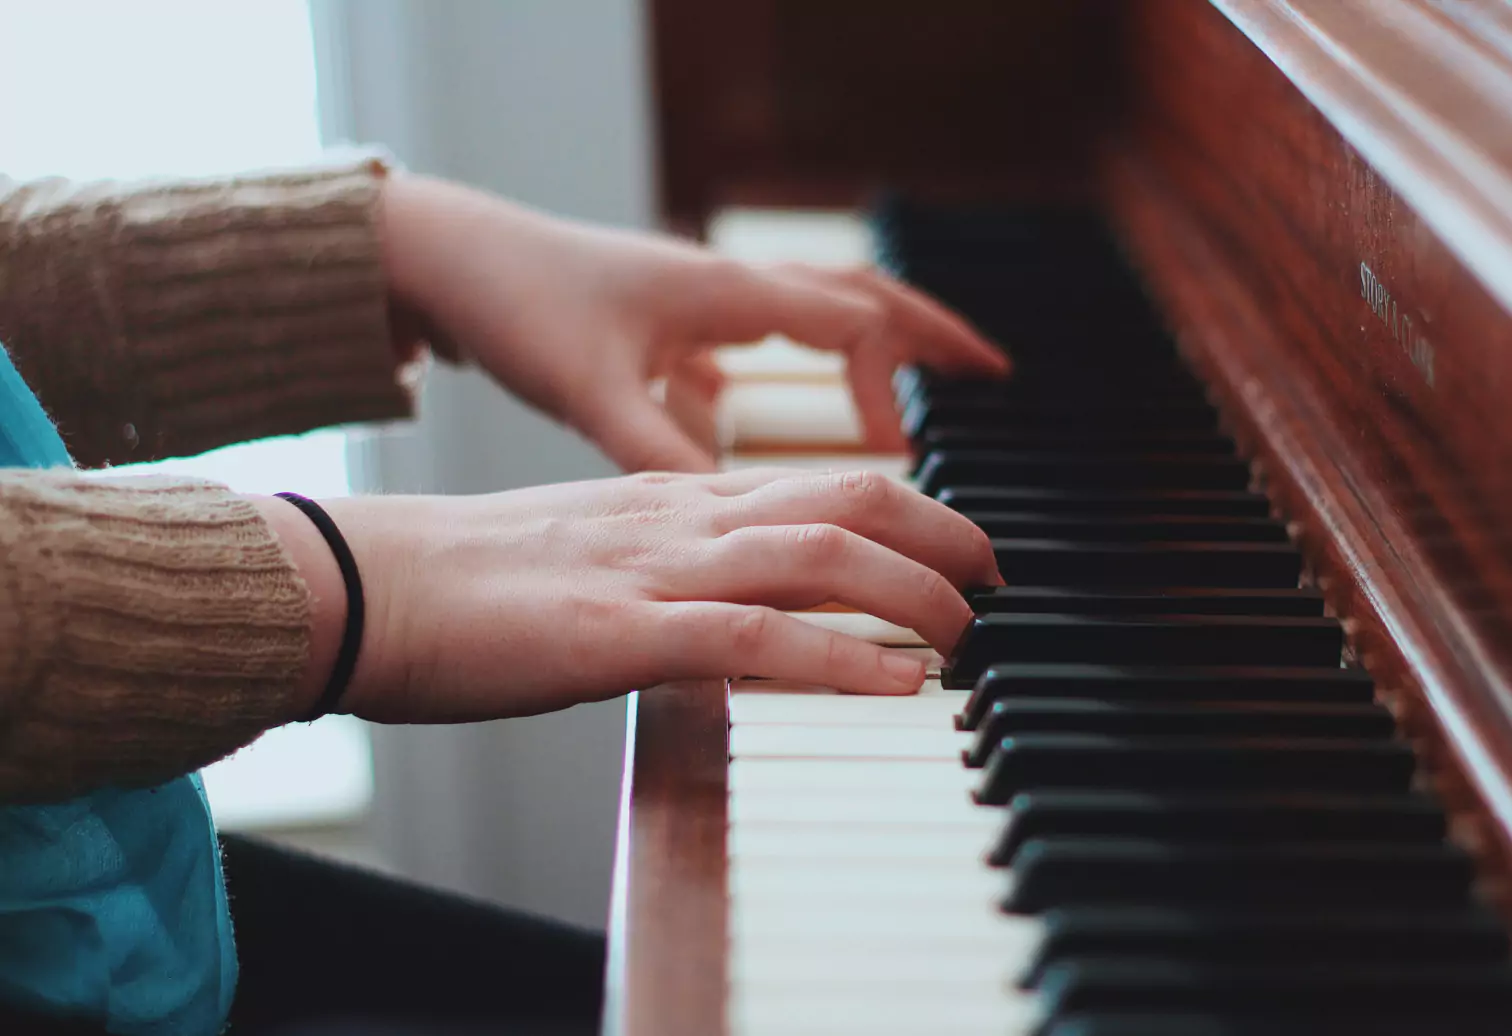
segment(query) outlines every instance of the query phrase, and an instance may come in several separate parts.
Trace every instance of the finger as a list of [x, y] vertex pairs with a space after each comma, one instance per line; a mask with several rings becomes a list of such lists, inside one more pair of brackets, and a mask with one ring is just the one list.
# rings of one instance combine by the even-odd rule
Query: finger
[[846, 271], [813, 270], [813, 276], [872, 294], [883, 300], [889, 311], [889, 327], [903, 339], [899, 350], [904, 357], [944, 369], [984, 370], [1000, 375], [1008, 373], [1012, 362], [1003, 349], [991, 343], [963, 318], [927, 295], [875, 269], [866, 268]]
[[726, 383], [726, 376], [718, 364], [712, 350], [704, 349], [680, 358], [669, 376], [697, 390], [711, 400], [718, 396]]
[[879, 297], [836, 280], [825, 281], [788, 266], [757, 267], [745, 264], [729, 264], [697, 299], [698, 313], [689, 315], [693, 341], [715, 343], [756, 341], [778, 332], [811, 347], [848, 354], [860, 342], [880, 331], [888, 313]]
[[715, 495], [732, 497], [744, 494], [775, 481], [805, 477], [812, 474], [804, 469], [769, 465], [734, 469], [707, 476], [703, 480]]
[[941, 574], [914, 560], [838, 526], [824, 524], [744, 528], [713, 540], [707, 562], [691, 569], [677, 589], [686, 598], [766, 605], [782, 610], [801, 610], [834, 601], [916, 632], [941, 654], [949, 653], [973, 614], [959, 592]]
[[683, 481], [702, 486], [715, 497], [737, 497], [775, 481], [812, 477], [816, 473], [809, 469], [766, 465], [737, 468], [725, 471], [693, 474]]
[[698, 375], [680, 368], [669, 375], [666, 381], [662, 408], [677, 427], [703, 451], [716, 458], [722, 452], [716, 410], [716, 390], [710, 393], [705, 382], [698, 381]]
[[711, 475], [699, 476], [699, 481], [705, 484], [716, 495], [733, 497], [742, 495], [772, 483], [784, 480], [812, 479], [843, 474], [827, 468], [771, 465], [734, 468]]
[[874, 472], [852, 471], [774, 480], [733, 499], [718, 526], [725, 532], [744, 526], [833, 524], [861, 535], [943, 574], [955, 587], [1002, 584], [990, 540], [974, 523], [941, 503]]
[[869, 449], [884, 453], [905, 451], [908, 446], [896, 405], [892, 382], [896, 364], [893, 355], [882, 348], [863, 345], [847, 359], [847, 379], [862, 428], [864, 443]]
[[698, 446], [680, 430], [670, 416], [647, 394], [632, 390], [616, 396], [602, 406], [591, 410], [587, 418], [579, 422], [581, 428], [614, 462], [627, 472], [652, 471], [713, 472], [717, 466], [714, 457]]
[[768, 607], [699, 602], [658, 605], [661, 641], [668, 646], [662, 667], [676, 679], [755, 676], [809, 683], [855, 693], [880, 694], [907, 694], [917, 692], [926, 674], [923, 662], [908, 655], [808, 624]]

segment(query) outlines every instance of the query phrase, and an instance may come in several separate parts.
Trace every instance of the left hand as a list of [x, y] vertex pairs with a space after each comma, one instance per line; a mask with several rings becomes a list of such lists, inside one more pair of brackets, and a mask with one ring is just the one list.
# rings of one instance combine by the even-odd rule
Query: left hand
[[[706, 434], [687, 433], [701, 418], [700, 399], [712, 399], [720, 383], [708, 351], [721, 345], [756, 341], [779, 332], [810, 346], [846, 354], [848, 378], [869, 448], [891, 452], [904, 446], [893, 401], [892, 373], [902, 363], [993, 374], [1006, 373], [1008, 358], [943, 306], [873, 270], [836, 271], [795, 264], [755, 267], [667, 237], [590, 226], [544, 215], [479, 191], [421, 177], [395, 176], [384, 188], [385, 257], [392, 290], [399, 305], [419, 311], [432, 335], [444, 339], [519, 397], [581, 431], [625, 470], [713, 471], [716, 465]], [[667, 408], [652, 398], [650, 384], [670, 377]]]

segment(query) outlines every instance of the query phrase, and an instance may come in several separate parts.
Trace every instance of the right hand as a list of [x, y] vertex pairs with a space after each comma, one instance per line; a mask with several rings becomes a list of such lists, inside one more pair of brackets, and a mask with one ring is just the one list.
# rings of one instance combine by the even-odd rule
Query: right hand
[[[348, 541], [362, 573], [368, 609], [366, 635], [342, 709], [379, 722], [450, 722], [535, 714], [680, 679], [766, 676], [879, 695], [915, 693], [926, 675], [917, 659], [781, 614], [834, 601], [915, 630], [940, 652], [948, 652], [972, 616], [958, 587], [1000, 583], [991, 545], [980, 529], [948, 508], [879, 475], [761, 469], [709, 475], [643, 475], [469, 497], [356, 497], [325, 504]], [[345, 614], [340, 579], [313, 527], [293, 507], [275, 499], [264, 506], [305, 572], [316, 602], [316, 644], [338, 641]], [[317, 697], [330, 668], [315, 661], [305, 708]]]

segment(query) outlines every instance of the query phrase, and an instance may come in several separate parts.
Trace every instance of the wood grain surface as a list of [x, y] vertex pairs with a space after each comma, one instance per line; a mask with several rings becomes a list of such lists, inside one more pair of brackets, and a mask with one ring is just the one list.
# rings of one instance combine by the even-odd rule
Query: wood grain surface
[[[1222, 3], [1237, 22], [1206, 5], [1147, 0], [1125, 26], [1131, 107], [1123, 136], [1111, 150], [1110, 205], [1131, 251], [1185, 347], [1264, 466], [1270, 493], [1301, 526], [1302, 541], [1367, 668], [1401, 703], [1441, 774], [1482, 820], [1482, 833], [1503, 855], [1512, 843], [1512, 431], [1512, 320], [1488, 283], [1461, 256], [1493, 257], [1512, 244], [1512, 231], [1490, 221], [1461, 229], [1476, 241], [1459, 241], [1448, 224], [1431, 225], [1403, 196], [1453, 196], [1461, 173], [1421, 152], [1433, 141], [1469, 138], [1496, 127], [1443, 120], [1478, 118], [1468, 101], [1425, 123], [1423, 113], [1449, 88], [1425, 81], [1426, 71], [1461, 59], [1462, 39], [1431, 34], [1409, 41], [1381, 31], [1380, 7], [1429, 9], [1433, 4], [1341, 2], [1358, 20], [1327, 18], [1325, 26], [1342, 37], [1320, 46], [1317, 2]], [[1479, 87], [1512, 98], [1512, 63], [1498, 55], [1495, 78], [1482, 67]], [[1374, 165], [1345, 137], [1345, 130], [1370, 139]], [[1410, 193], [1386, 181], [1381, 167], [1412, 183]], [[1382, 85], [1400, 81], [1414, 91], [1403, 97]], [[1403, 61], [1414, 67], [1412, 80], [1400, 80]], [[1448, 54], [1422, 52], [1435, 43], [1451, 48]], [[1266, 53], [1244, 34], [1260, 32]], [[1485, 139], [1487, 155], [1505, 139]], [[1292, 80], [1311, 83], [1306, 97]]]
[[879, 189], [898, 189], [968, 198], [1021, 193], [1078, 193], [1092, 184], [1088, 126], [1100, 120], [1109, 100], [1110, 67], [1105, 57], [1118, 6], [1101, 0], [870, 0], [864, 3], [803, 0], [651, 0], [650, 21], [661, 209], [669, 224], [696, 234], [709, 214], [725, 204], [847, 207], [863, 204]]
[[724, 1029], [726, 920], [725, 856], [728, 746], [727, 684], [704, 681], [664, 685], [635, 693], [630, 713], [611, 912], [604, 1032], [618, 1036], [718, 1036]]

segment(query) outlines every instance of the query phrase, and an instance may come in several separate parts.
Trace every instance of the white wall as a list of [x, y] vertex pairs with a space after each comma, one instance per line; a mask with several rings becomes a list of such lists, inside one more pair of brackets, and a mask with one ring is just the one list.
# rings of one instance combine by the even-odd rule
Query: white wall
[[[327, 139], [384, 142], [411, 168], [472, 183], [555, 211], [622, 225], [647, 226], [652, 222], [651, 153], [642, 16], [637, 0], [311, 0]], [[404, 874], [581, 923], [601, 927], [606, 913], [623, 745], [624, 703], [616, 700], [551, 716], [458, 728], [377, 728], [375, 827], [380, 851]], [[354, 444], [354, 485], [363, 490], [475, 493], [608, 474], [612, 467], [582, 441], [511, 401], [474, 375], [436, 369], [426, 389], [419, 424]]]

